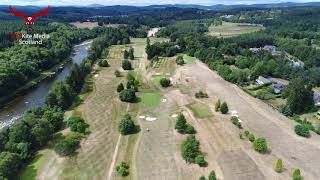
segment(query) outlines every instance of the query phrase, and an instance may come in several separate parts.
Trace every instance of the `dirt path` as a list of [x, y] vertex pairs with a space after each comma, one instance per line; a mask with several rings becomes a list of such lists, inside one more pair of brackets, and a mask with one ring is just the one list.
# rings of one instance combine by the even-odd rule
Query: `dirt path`
[[119, 148], [121, 140], [121, 137], [123, 136], [119, 135], [115, 149], [112, 157], [112, 161], [109, 169], [108, 178], [106, 179], [111, 180], [112, 174], [115, 166], [116, 160], [118, 153]]
[[[305, 179], [317, 179], [320, 175], [319, 167], [320, 165], [320, 156], [318, 155], [320, 151], [320, 143], [315, 140], [319, 137], [313, 137], [309, 139], [301, 138], [294, 133], [294, 123], [281, 114], [259, 100], [252, 97], [246, 94], [236, 86], [227, 82], [201, 62], [197, 61], [194, 65], [187, 65], [181, 69], [183, 76], [192, 77], [189, 81], [190, 86], [207, 89], [206, 90], [209, 95], [215, 99], [220, 98], [224, 101], [228, 102], [229, 109], [238, 111], [238, 113], [242, 121], [244, 128], [248, 129], [256, 135], [256, 137], [265, 137], [272, 152], [271, 156], [276, 156], [283, 159], [284, 165], [287, 170], [287, 174], [291, 173], [293, 168], [300, 168]], [[258, 154], [252, 152], [243, 145], [242, 146], [256, 163], [260, 164], [259, 167], [267, 167], [267, 169], [263, 169], [263, 173], [268, 177], [279, 177], [279, 175], [273, 173], [274, 162], [269, 162], [269, 155], [261, 156]]]

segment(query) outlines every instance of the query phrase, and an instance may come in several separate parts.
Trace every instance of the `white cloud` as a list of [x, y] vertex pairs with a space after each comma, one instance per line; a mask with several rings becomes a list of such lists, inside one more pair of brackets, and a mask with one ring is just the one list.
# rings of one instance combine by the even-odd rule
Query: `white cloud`
[[[224, 4], [253, 4], [272, 3], [287, 2], [291, 0], [30, 0], [32, 1], [26, 0], [1, 0], [0, 4], [3, 5], [10, 5], [8, 4], [15, 5], [51, 5], [56, 6], [67, 5], [71, 5], [84, 6], [90, 4], [113, 5], [134, 5], [141, 6], [145, 5], [162, 4], [199, 4], [203, 5]], [[290, 1], [297, 2], [319, 2], [319, 0], [292, 0]]]

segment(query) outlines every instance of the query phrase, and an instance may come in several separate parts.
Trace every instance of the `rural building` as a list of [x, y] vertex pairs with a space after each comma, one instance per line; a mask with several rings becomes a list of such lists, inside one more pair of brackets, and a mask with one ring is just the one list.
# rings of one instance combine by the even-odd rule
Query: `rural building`
[[274, 93], [276, 94], [280, 94], [283, 89], [284, 89], [284, 85], [279, 83], [275, 83], [277, 84], [274, 84]]
[[315, 106], [320, 106], [320, 94], [315, 92], [314, 95], [314, 102]]
[[259, 76], [257, 80], [256, 78], [256, 82], [260, 85], [263, 85], [269, 83], [270, 83], [272, 82], [268, 79], [261, 76]]

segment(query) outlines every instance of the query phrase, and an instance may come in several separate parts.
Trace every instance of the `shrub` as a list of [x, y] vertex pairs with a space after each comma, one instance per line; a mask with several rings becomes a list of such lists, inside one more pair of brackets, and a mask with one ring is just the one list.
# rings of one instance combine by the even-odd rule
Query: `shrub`
[[248, 130], [245, 130], [244, 133], [246, 137], [248, 137], [250, 133]]
[[185, 133], [188, 134], [195, 134], [196, 132], [195, 128], [191, 125], [189, 124], [187, 124], [187, 126], [185, 130]]
[[305, 137], [310, 137], [310, 133], [308, 127], [304, 125], [298, 124], [300, 125], [296, 125], [295, 128], [295, 133], [300, 136]]
[[197, 164], [201, 167], [202, 167], [206, 166], [207, 162], [205, 160], [203, 155], [202, 154], [198, 154], [200, 155], [197, 155], [195, 159], [195, 163]]
[[132, 70], [132, 66], [131, 62], [127, 60], [123, 60], [122, 64], [122, 68], [125, 70]]
[[119, 70], [115, 70], [114, 75], [117, 77], [121, 77], [121, 74]]
[[109, 64], [107, 60], [100, 60], [98, 63], [99, 66], [102, 67], [109, 67]]
[[302, 180], [302, 178], [301, 173], [299, 169], [295, 169], [293, 172], [292, 177], [293, 180]]
[[253, 148], [257, 151], [261, 153], [265, 153], [269, 150], [268, 149], [267, 143], [265, 138], [257, 138], [253, 143]]
[[206, 180], [205, 176], [202, 176], [198, 179], [201, 180]]
[[220, 112], [223, 114], [227, 114], [229, 110], [228, 107], [227, 103], [225, 102], [223, 102], [220, 107]]
[[123, 83], [120, 83], [117, 87], [117, 92], [119, 92], [120, 93], [123, 89], [124, 91], [124, 87]]
[[244, 134], [240, 132], [239, 134], [239, 138], [242, 139], [244, 139], [243, 135]]
[[215, 110], [217, 113], [220, 109], [221, 103], [219, 98], [215, 105]]
[[209, 175], [208, 180], [216, 180], [217, 179], [216, 176], [215, 171], [212, 170]]
[[250, 133], [248, 136], [248, 138], [250, 142], [254, 142], [255, 141], [255, 137], [254, 134]]
[[242, 126], [238, 118], [234, 116], [232, 116], [231, 119], [232, 123], [238, 127], [240, 129], [242, 129]]
[[121, 134], [126, 135], [134, 132], [135, 128], [135, 126], [134, 122], [129, 114], [127, 114], [122, 118], [124, 119], [121, 119], [118, 125], [118, 129]]
[[55, 152], [61, 156], [67, 156], [73, 154], [79, 146], [81, 138], [81, 136], [80, 135], [76, 133], [73, 133], [71, 134], [59, 141], [54, 145], [54, 148]]
[[80, 117], [70, 117], [67, 122], [67, 126], [70, 127], [71, 131], [81, 133], [85, 133], [86, 129], [90, 126]]
[[160, 85], [163, 87], [169, 87], [171, 83], [171, 81], [170, 80], [166, 78], [162, 78], [160, 81]]
[[126, 50], [124, 50], [123, 58], [126, 59], [130, 58], [129, 57], [129, 52]]
[[282, 160], [280, 159], [278, 159], [275, 166], [275, 171], [279, 173], [282, 172], [283, 165], [282, 164]]
[[185, 64], [183, 57], [184, 56], [178, 56], [176, 59], [176, 63], [177, 65], [181, 65]]
[[126, 102], [130, 102], [132, 103], [136, 101], [136, 97], [137, 98], [135, 93], [137, 92], [133, 89], [125, 89], [123, 90], [119, 93], [119, 97], [121, 101]]
[[199, 91], [195, 93], [195, 97], [198, 98], [208, 98], [208, 97], [207, 93], [201, 92], [203, 91]]
[[123, 162], [121, 162], [119, 166], [118, 164], [116, 167], [116, 170], [118, 174], [124, 177], [125, 176], [129, 175], [129, 165], [127, 163]]
[[180, 113], [177, 118], [176, 124], [175, 125], [175, 129], [180, 133], [185, 133], [185, 131], [187, 127], [186, 119], [185, 118], [183, 114], [181, 113]]

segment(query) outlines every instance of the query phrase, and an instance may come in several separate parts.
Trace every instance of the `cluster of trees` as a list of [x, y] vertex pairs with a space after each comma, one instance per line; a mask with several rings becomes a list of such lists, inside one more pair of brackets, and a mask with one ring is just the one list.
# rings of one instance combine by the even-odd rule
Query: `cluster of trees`
[[[102, 50], [107, 47], [119, 41], [109, 42], [115, 34], [120, 34], [118, 29], [107, 28], [102, 36], [93, 42], [88, 58], [79, 65], [75, 65], [70, 72], [69, 76], [63, 81], [56, 83], [46, 98], [46, 106], [42, 108], [33, 108], [25, 112], [20, 121], [14, 124], [9, 128], [0, 131], [0, 153], [4, 158], [0, 160], [0, 177], [10, 179], [17, 174], [18, 170], [29, 161], [37, 150], [45, 145], [51, 139], [53, 134], [60, 130], [63, 126], [64, 110], [68, 108], [72, 103], [76, 94], [80, 92], [86, 75], [90, 72], [93, 62], [99, 57], [94, 53], [101, 54]], [[73, 152], [78, 146], [80, 141], [81, 135], [73, 133], [69, 136], [65, 137], [54, 146], [55, 151], [62, 155], [68, 155]], [[75, 120], [73, 118], [68, 121], [68, 125], [75, 131], [83, 132], [87, 125], [81, 120]], [[5, 170], [11, 168], [10, 172]], [[12, 164], [14, 161], [15, 165]]]
[[[208, 180], [216, 180], [217, 179], [216, 176], [215, 171], [212, 170], [209, 175], [208, 178]], [[198, 179], [201, 180], [206, 180], [205, 176], [202, 176]]]
[[131, 46], [129, 50], [130, 51], [125, 50], [123, 55], [125, 60], [126, 59], [134, 60], [134, 50]]
[[183, 114], [181, 113], [180, 113], [177, 118], [176, 125], [175, 123], [175, 128], [179, 133], [184, 134], [195, 134], [196, 132], [195, 128], [190, 124], [188, 123], [187, 122]]
[[119, 121], [118, 128], [119, 132], [124, 135], [130, 134], [134, 132], [136, 127], [134, 123], [134, 122], [129, 114], [125, 114], [123, 118]]
[[137, 99], [136, 94], [137, 90], [138, 92], [139, 82], [139, 81], [135, 79], [135, 78], [130, 72], [127, 76], [127, 85], [125, 90], [123, 83], [120, 83], [117, 87], [117, 92], [119, 93], [119, 97], [121, 101], [126, 102], [132, 102], [130, 103], [136, 102]]
[[173, 43], [169, 42], [157, 42], [151, 45], [149, 40], [148, 38], [147, 43], [146, 49], [147, 57], [150, 61], [151, 60], [156, 57], [160, 56], [165, 57], [170, 57], [174, 56], [178, 53], [180, 52], [180, 48]]
[[182, 156], [185, 161], [189, 163], [195, 163], [202, 167], [207, 165], [207, 162], [205, 161], [204, 156], [200, 150], [200, 143], [196, 138], [194, 135], [189, 135], [186, 140], [185, 140], [181, 146], [181, 150]]
[[219, 111], [223, 114], [227, 114], [229, 110], [228, 106], [226, 102], [223, 102], [222, 105], [220, 100], [219, 98], [215, 105], [215, 109], [217, 113]]

